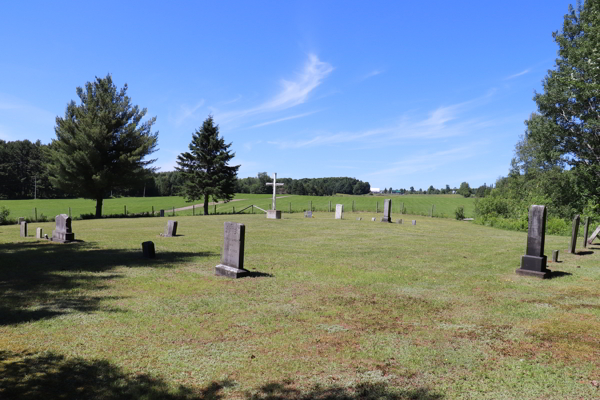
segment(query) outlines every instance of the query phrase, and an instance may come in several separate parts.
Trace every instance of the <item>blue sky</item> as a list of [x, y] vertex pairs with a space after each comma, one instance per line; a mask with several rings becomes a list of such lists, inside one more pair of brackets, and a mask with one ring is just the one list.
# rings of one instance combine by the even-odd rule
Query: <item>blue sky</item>
[[348, 1], [88, 2], [1, 2], [0, 7], [0, 140], [53, 140], [56, 115], [63, 116], [68, 101], [77, 99], [75, 88], [110, 73], [119, 88], [127, 82], [132, 103], [148, 109], [148, 116], [156, 116], [160, 150], [154, 154], [161, 171], [173, 170], [177, 155], [187, 150], [193, 131], [212, 113], [224, 139], [233, 143], [234, 163], [241, 165], [239, 177], [255, 176], [262, 171], [292, 178], [346, 176], [368, 181], [372, 187], [415, 188], [458, 186], [465, 180], [473, 187], [491, 183], [507, 174], [514, 147], [524, 129], [523, 121], [536, 109], [532, 96], [555, 61], [557, 48], [551, 33], [560, 29], [571, 0], [448, 1], [395, 1], [352, 2]]

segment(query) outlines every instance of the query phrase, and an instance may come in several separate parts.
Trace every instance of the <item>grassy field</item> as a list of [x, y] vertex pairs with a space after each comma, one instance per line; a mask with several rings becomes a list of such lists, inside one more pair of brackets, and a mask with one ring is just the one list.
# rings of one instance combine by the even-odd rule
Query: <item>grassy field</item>
[[[346, 212], [354, 210], [358, 212], [383, 212], [383, 203], [385, 198], [392, 198], [392, 212], [399, 215], [403, 204], [406, 213], [418, 215], [429, 215], [434, 204], [434, 217], [454, 218], [454, 211], [459, 206], [464, 206], [466, 217], [473, 217], [474, 199], [455, 195], [358, 196], [339, 196], [325, 197], [317, 196], [281, 195], [277, 203], [277, 208], [286, 212], [301, 212], [308, 209], [312, 205], [313, 211], [328, 211], [330, 202], [333, 213], [336, 204], [343, 204]], [[1, 200], [0, 204], [11, 211], [10, 217], [14, 219], [21, 217], [27, 217], [33, 220], [36, 207], [38, 218], [43, 214], [51, 220], [58, 214], [71, 212], [73, 219], [81, 214], [95, 213], [95, 201], [82, 199], [64, 199], [52, 200]], [[170, 215], [172, 208], [182, 208], [192, 205], [182, 197], [169, 197], [123, 198], [105, 199], [103, 205], [103, 214], [122, 214], [126, 205], [128, 213], [151, 212], [153, 206], [156, 211], [164, 208]], [[237, 201], [210, 207], [209, 213], [232, 213], [253, 204], [265, 209], [269, 209], [272, 201], [272, 195], [238, 194], [234, 197]], [[175, 215], [184, 215], [201, 214], [203, 209], [197, 207], [194, 211], [190, 210], [180, 211]], [[251, 213], [253, 209], [247, 209], [244, 213]], [[255, 209], [254, 212], [262, 212]]]
[[[335, 220], [325, 211], [308, 220], [299, 213], [284, 215], [284, 220], [267, 220], [264, 215], [179, 216], [178, 238], [160, 237], [168, 218], [73, 221], [73, 231], [81, 242], [62, 245], [19, 236], [18, 226], [0, 226], [0, 399], [21, 399], [261, 399], [585, 399], [598, 398], [600, 372], [600, 246], [593, 245], [577, 254], [567, 254], [568, 238], [551, 236], [546, 238], [546, 255], [559, 248], [561, 263], [548, 265], [555, 273], [554, 279], [544, 281], [515, 275], [525, 248], [526, 234], [483, 227], [466, 222], [410, 216], [418, 225], [370, 222], [375, 213], [365, 213], [361, 222], [349, 213], [346, 220]], [[252, 277], [234, 280], [214, 276], [214, 267], [219, 263], [224, 221], [246, 223], [245, 267], [253, 272]], [[149, 239], [156, 243], [157, 259], [143, 260], [140, 243]], [[39, 226], [50, 234], [53, 223], [29, 224], [30, 234]]]

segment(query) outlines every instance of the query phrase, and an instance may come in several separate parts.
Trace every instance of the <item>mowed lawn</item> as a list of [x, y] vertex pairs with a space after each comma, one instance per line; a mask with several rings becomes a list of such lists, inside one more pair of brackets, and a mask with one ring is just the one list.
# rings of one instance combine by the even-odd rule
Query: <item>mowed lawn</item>
[[[407, 195], [355, 196], [346, 195], [330, 196], [307, 196], [278, 194], [277, 208], [286, 212], [302, 212], [312, 206], [312, 210], [328, 212], [330, 203], [334, 213], [336, 204], [343, 204], [346, 212], [354, 210], [358, 212], [383, 212], [384, 198], [392, 198], [392, 213], [400, 215], [403, 205], [405, 213], [430, 216], [433, 204], [433, 213], [435, 217], [454, 218], [454, 212], [459, 205], [464, 207], [466, 217], [474, 217], [474, 199], [457, 195]], [[56, 215], [70, 212], [73, 218], [83, 214], [95, 214], [96, 201], [83, 199], [40, 199], [36, 200], [0, 200], [0, 205], [10, 209], [10, 218], [26, 217], [33, 221], [37, 210], [38, 219], [43, 215], [52, 221]], [[171, 216], [172, 209], [188, 207], [194, 204], [202, 204], [202, 201], [188, 202], [183, 197], [173, 196], [169, 197], [126, 197], [103, 200], [103, 214], [123, 214], [126, 206], [128, 213], [140, 213], [163, 209]], [[272, 195], [258, 194], [236, 194], [233, 202], [210, 206], [208, 214], [237, 212], [253, 204], [265, 209], [270, 209], [272, 202]], [[202, 214], [202, 206], [192, 210], [177, 211], [176, 215]], [[262, 213], [258, 210], [250, 208], [243, 211], [247, 213]]]
[[[561, 262], [548, 265], [558, 273], [549, 281], [515, 275], [525, 248], [526, 234], [489, 228], [449, 219], [407, 216], [403, 225], [369, 221], [376, 213], [362, 213], [363, 221], [348, 213], [345, 220], [334, 220], [332, 214], [320, 211], [310, 220], [299, 214], [284, 214], [284, 220], [267, 220], [264, 215], [177, 216], [179, 237], [160, 238], [168, 218], [117, 219], [73, 221], [73, 231], [80, 242], [62, 245], [33, 239], [36, 226], [51, 234], [54, 223], [29, 224], [30, 238], [20, 238], [18, 225], [0, 226], [0, 399], [139, 399], [485, 399], [598, 399], [600, 374], [600, 245], [579, 248], [580, 254], [567, 254], [568, 237], [546, 237], [546, 255], [559, 248]], [[214, 267], [219, 263], [225, 220], [246, 224], [245, 265], [254, 276], [236, 280], [214, 276]], [[141, 257], [141, 242], [149, 240], [156, 244], [157, 259], [147, 261]], [[406, 222], [417, 219], [416, 227]]]

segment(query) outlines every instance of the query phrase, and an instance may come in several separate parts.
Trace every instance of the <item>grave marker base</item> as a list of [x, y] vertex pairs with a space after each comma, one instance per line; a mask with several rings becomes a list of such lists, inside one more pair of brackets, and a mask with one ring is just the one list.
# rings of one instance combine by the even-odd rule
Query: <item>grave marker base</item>
[[392, 222], [390, 217], [382, 217], [380, 221], [381, 222], [385, 222], [390, 223]]
[[73, 233], [68, 233], [58, 232], [54, 230], [53, 231], [51, 240], [54, 242], [63, 243], [69, 243], [74, 241], [75, 239], [75, 234]]
[[517, 269], [515, 272], [520, 275], [537, 277], [543, 279], [551, 277], [551, 271], [546, 268], [547, 264], [547, 256], [538, 257], [536, 256], [523, 255], [521, 261], [521, 268]]
[[279, 210], [267, 210], [267, 219], [281, 219], [281, 211]]
[[244, 269], [240, 269], [225, 265], [220, 264], [215, 267], [215, 275], [220, 276], [224, 276], [230, 278], [235, 278], [233, 279], [244, 277], [248, 275], [250, 272]]

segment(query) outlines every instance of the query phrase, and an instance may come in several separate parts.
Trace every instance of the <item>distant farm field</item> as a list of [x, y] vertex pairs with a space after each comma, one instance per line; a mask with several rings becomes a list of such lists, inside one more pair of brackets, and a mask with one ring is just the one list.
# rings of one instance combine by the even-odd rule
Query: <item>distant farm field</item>
[[[328, 197], [278, 194], [277, 208], [285, 212], [302, 212], [312, 207], [313, 211], [329, 211], [330, 204], [333, 213], [336, 204], [344, 204], [344, 212], [383, 212], [384, 199], [392, 198], [392, 217], [399, 215], [404, 205], [404, 214], [429, 216], [433, 205], [433, 216], [441, 218], [454, 218], [454, 212], [458, 206], [464, 206], [465, 217], [472, 217], [474, 210], [474, 199], [455, 195], [425, 195], [363, 196], [341, 195]], [[51, 219], [62, 213], [69, 214], [74, 218], [84, 214], [95, 214], [95, 201], [83, 199], [40, 199], [36, 200], [0, 200], [0, 205], [10, 209], [10, 219], [24, 217], [34, 220], [36, 211], [39, 219], [43, 215]], [[193, 204], [200, 205], [201, 201], [189, 203], [183, 197], [173, 196], [169, 197], [129, 197], [105, 199], [103, 203], [103, 215], [123, 214], [127, 206], [127, 213], [143, 213], [165, 209], [170, 216], [173, 209], [188, 207]], [[240, 210], [253, 204], [266, 210], [271, 207], [272, 195], [258, 194], [236, 194], [235, 201], [210, 206], [209, 213], [228, 214]], [[202, 206], [193, 209], [177, 211], [176, 215], [202, 214]], [[261, 212], [260, 210], [249, 208], [244, 213]]]

